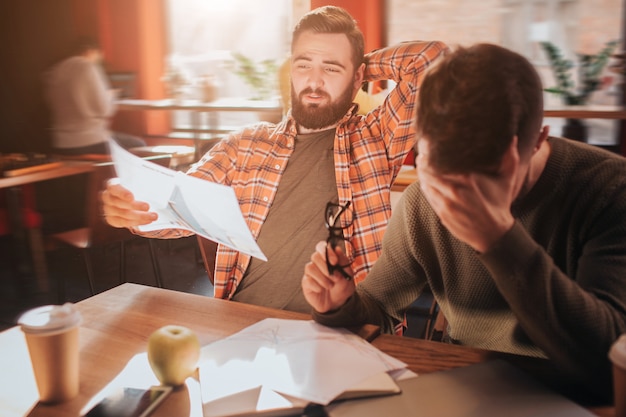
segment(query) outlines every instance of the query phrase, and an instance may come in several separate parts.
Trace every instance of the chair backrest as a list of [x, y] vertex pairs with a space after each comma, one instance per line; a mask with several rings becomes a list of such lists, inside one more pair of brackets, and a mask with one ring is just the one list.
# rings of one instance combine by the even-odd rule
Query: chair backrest
[[[86, 191], [86, 220], [87, 226], [90, 230], [90, 245], [95, 245], [124, 240], [129, 240], [135, 236], [125, 228], [116, 228], [109, 225], [102, 216], [100, 205], [100, 195], [106, 186], [106, 182], [111, 178], [116, 176], [113, 162], [98, 163], [94, 165], [94, 169], [90, 174]], [[171, 155], [159, 155], [157, 156], [145, 157], [144, 159], [167, 167], [170, 164]]]

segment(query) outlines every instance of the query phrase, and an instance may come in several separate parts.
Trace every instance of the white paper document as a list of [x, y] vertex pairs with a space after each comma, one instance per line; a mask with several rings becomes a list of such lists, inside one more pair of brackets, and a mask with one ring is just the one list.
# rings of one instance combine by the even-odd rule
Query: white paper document
[[[382, 352], [360, 337], [345, 329], [328, 328], [311, 321], [272, 319], [265, 319], [227, 338], [203, 347], [199, 367], [200, 382], [205, 415], [227, 415], [239, 412], [257, 412], [272, 408], [297, 407], [312, 403], [325, 405], [352, 389], [360, 387], [364, 389], [360, 396], [396, 393], [400, 390], [388, 374], [406, 368], [406, 364]], [[246, 410], [242, 402], [246, 396], [256, 403]]]
[[120, 183], [134, 194], [136, 200], [147, 202], [151, 210], [158, 213], [158, 220], [148, 225], [140, 226], [138, 230], [147, 231], [171, 228], [186, 229], [206, 238], [262, 260], [267, 260], [251, 233], [242, 215], [234, 190], [230, 187], [186, 175], [182, 172], [169, 169], [138, 157], [123, 149], [113, 141], [110, 141], [111, 154]]

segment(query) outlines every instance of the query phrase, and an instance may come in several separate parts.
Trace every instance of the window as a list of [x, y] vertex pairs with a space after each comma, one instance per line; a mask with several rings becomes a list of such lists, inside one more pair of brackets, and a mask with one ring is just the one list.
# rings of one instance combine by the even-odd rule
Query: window
[[[387, 14], [387, 39], [390, 44], [413, 39], [435, 39], [443, 41], [451, 45], [469, 45], [480, 42], [499, 44], [524, 55], [535, 65], [546, 87], [554, 86], [553, 74], [538, 42], [548, 40], [558, 46], [567, 58], [575, 59], [577, 52], [595, 54], [603, 48], [606, 42], [621, 38], [623, 6], [622, 0], [607, 0], [600, 2], [593, 0], [506, 0], [454, 1], [450, 0], [413, 2], [402, 0], [386, 0]], [[587, 119], [589, 143], [601, 145], [611, 145], [616, 143], [618, 134], [618, 121], [602, 119]], [[590, 104], [609, 105], [618, 103], [622, 79], [616, 74], [605, 69], [607, 83], [604, 89], [593, 94]], [[564, 118], [551, 118], [545, 120], [551, 127], [552, 134], [560, 136]], [[546, 93], [545, 98], [546, 107], [556, 107], [562, 104], [561, 97]]]
[[[201, 80], [207, 75], [213, 76], [218, 86], [218, 97], [252, 97], [253, 93], [243, 80], [233, 72], [235, 64], [232, 53], [240, 53], [256, 62], [268, 59], [275, 60], [279, 66], [288, 56], [290, 45], [292, 26], [292, 0], [166, 0], [169, 49], [168, 64], [182, 73], [187, 82], [182, 92], [183, 98], [197, 99], [201, 97]], [[255, 120], [255, 114], [236, 113], [224, 114], [220, 115], [220, 124], [238, 126]], [[189, 116], [178, 111], [173, 115], [175, 128], [189, 124]]]
[[[576, 62], [576, 53], [592, 42], [587, 38], [591, 36], [596, 38], [593, 43], [598, 43], [597, 39], [604, 39], [604, 42], [620, 38], [617, 26], [614, 35], [610, 34], [611, 28], [604, 28], [603, 33], [599, 31], [594, 34], [586, 33], [587, 29], [583, 27], [583, 17], [584, 9], [589, 3], [584, 0], [504, 0], [504, 7], [502, 44], [507, 47], [524, 55], [534, 63], [542, 77], [546, 87], [551, 87], [554, 79], [552, 71], [538, 42], [549, 41], [558, 46], [565, 57], [572, 59]], [[619, 120], [589, 119], [585, 123], [588, 129], [588, 141], [593, 144], [610, 146], [617, 143], [617, 133], [619, 129]], [[610, 87], [604, 90], [595, 92], [589, 104], [617, 104], [619, 96], [618, 82], [612, 82]], [[560, 135], [565, 120], [561, 118], [549, 118], [544, 121], [550, 128], [553, 135]], [[561, 98], [550, 94], [545, 94], [546, 107], [558, 107], [562, 104]], [[600, 50], [602, 45], [588, 48], [585, 52], [594, 53]], [[602, 13], [598, 13], [592, 20], [602, 21]]]
[[537, 42], [550, 41], [564, 50], [571, 55], [576, 48], [576, 19], [579, 7], [579, 0], [504, 0], [503, 29], [502, 45], [518, 52], [535, 62], [545, 61], [543, 54]]

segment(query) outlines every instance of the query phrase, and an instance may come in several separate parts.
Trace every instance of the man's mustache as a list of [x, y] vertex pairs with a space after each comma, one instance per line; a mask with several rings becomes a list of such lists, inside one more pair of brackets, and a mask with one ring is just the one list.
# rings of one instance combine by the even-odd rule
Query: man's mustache
[[321, 89], [317, 89], [313, 90], [312, 88], [308, 87], [307, 87], [299, 94], [299, 98], [302, 99], [305, 95], [310, 94], [314, 94], [322, 97], [329, 98], [331, 97], [328, 93]]

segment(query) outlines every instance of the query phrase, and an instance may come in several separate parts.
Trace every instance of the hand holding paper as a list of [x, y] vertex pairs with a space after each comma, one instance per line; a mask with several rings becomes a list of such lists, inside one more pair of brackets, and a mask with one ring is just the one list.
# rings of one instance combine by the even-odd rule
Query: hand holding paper
[[133, 193], [136, 199], [148, 203], [153, 211], [158, 213], [158, 220], [148, 225], [140, 226], [139, 230], [145, 231], [171, 228], [186, 229], [206, 238], [263, 260], [267, 259], [257, 244], [244, 219], [234, 192], [232, 188], [186, 175], [142, 159], [123, 149], [113, 141], [110, 141], [111, 154], [114, 162], [116, 171], [122, 185]]

